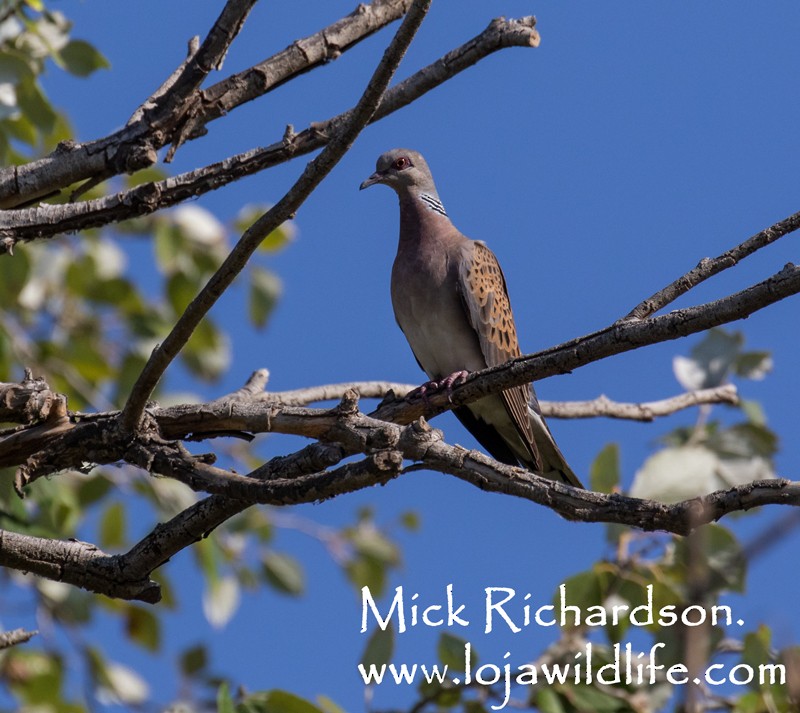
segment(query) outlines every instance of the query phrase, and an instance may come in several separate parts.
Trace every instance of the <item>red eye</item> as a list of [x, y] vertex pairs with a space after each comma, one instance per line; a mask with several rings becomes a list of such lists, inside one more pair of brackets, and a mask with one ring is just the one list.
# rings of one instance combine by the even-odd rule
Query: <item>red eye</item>
[[402, 170], [410, 166], [411, 164], [410, 160], [406, 156], [401, 156], [394, 161], [393, 165], [394, 169], [398, 170]]

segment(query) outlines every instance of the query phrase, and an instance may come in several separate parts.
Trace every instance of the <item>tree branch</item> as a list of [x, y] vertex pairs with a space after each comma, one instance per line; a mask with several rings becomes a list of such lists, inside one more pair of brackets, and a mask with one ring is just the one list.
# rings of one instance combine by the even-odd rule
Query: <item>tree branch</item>
[[[219, 64], [255, 0], [230, 0], [200, 50], [201, 56], [183, 64], [160, 89], [143, 104], [124, 128], [104, 138], [85, 143], [62, 142], [49, 157], [23, 165], [0, 170], [0, 208], [8, 208], [29, 203], [37, 197], [50, 194], [76, 182], [98, 176], [107, 176], [132, 172], [155, 162], [157, 149], [175, 140], [185, 139], [184, 120], [195, 120], [198, 116], [197, 104], [187, 100], [210, 69]], [[342, 50], [399, 17], [410, 0], [375, 0], [376, 9], [363, 5], [349, 16], [311, 38], [294, 43], [293, 62], [287, 62], [286, 50], [251, 70], [257, 81], [251, 83], [250, 100], [281, 83], [319, 63], [311, 56], [303, 55], [306, 48], [314, 45], [314, 39], [335, 27], [342, 37]], [[225, 102], [218, 104], [216, 94], [212, 94], [212, 102], [222, 116], [226, 108]], [[236, 75], [226, 81], [233, 85], [242, 76]], [[356, 37], [351, 42], [344, 41], [349, 31]], [[171, 108], [180, 108], [180, 112], [170, 114]], [[249, 100], [241, 95], [239, 103]], [[155, 120], [152, 128], [147, 119]], [[275, 74], [274, 83], [268, 79]]]
[[381, 422], [360, 413], [353, 393], [334, 409], [314, 413], [311, 419], [297, 407], [276, 408], [271, 424], [281, 421], [281, 431], [306, 433], [311, 421], [315, 437], [340, 443], [343, 451], [332, 453], [332, 461], [343, 454], [366, 453], [366, 459], [328, 471], [303, 472], [303, 468], [277, 473], [264, 465], [246, 477], [218, 469], [173, 444], [161, 441], [127, 451], [128, 460], [152, 471], [177, 478], [191, 487], [218, 493], [194, 505], [154, 530], [124, 555], [109, 556], [87, 543], [52, 540], [0, 532], [0, 563], [113, 596], [155, 602], [160, 596], [158, 588], [149, 578], [150, 573], [177, 552], [200, 539], [220, 523], [256, 502], [280, 505], [313, 502], [380, 484], [397, 476], [404, 458], [415, 463], [404, 471], [427, 469], [453, 475], [483, 490], [511, 495], [547, 506], [571, 520], [587, 522], [609, 522], [683, 534], [732, 512], [767, 504], [800, 505], [800, 484], [782, 480], [760, 481], [670, 505], [618, 495], [587, 492], [537, 476], [525, 470], [503, 465], [480, 453], [444, 443], [440, 432], [421, 420], [405, 426]]
[[36, 630], [30, 631], [20, 628], [0, 633], [0, 650], [9, 648], [26, 642], [39, 633]]
[[255, 0], [229, 0], [197, 53], [187, 62], [135, 114], [124, 128], [103, 139], [83, 144], [70, 141], [60, 143], [54, 152], [45, 158], [20, 166], [13, 166], [0, 170], [0, 209], [28, 203], [40, 196], [48, 195], [78, 181], [89, 179], [93, 182], [120, 173], [130, 173], [153, 164], [157, 159], [156, 150], [165, 144], [172, 129], [179, 124], [188, 105], [186, 100], [199, 86], [210, 70], [221, 61], [239, 30]]
[[342, 157], [374, 113], [389, 82], [428, 10], [431, 0], [415, 0], [380, 62], [356, 107], [320, 154], [308, 164], [300, 177], [285, 196], [246, 231], [223, 264], [184, 312], [162, 344], [155, 349], [133, 387], [121, 417], [124, 430], [133, 430], [139, 422], [147, 400], [166, 369], [190, 337], [194, 330], [216, 301], [243, 268], [264, 237], [292, 216], [305, 200]]
[[769, 244], [800, 228], [800, 211], [761, 231], [733, 248], [714, 258], [703, 258], [697, 266], [638, 305], [621, 320], [645, 319], [663, 308], [704, 280], [735, 265], [740, 261]]
[[[234, 181], [280, 164], [323, 147], [351, 113], [352, 109], [322, 122], [318, 122], [298, 133], [289, 130], [282, 140], [265, 147], [242, 153], [205, 167], [159, 181], [142, 184], [132, 189], [96, 199], [68, 204], [45, 204], [0, 213], [0, 254], [11, 251], [16, 243], [101, 226], [151, 213], [222, 187]], [[374, 122], [407, 105], [495, 51], [512, 46], [538, 46], [539, 36], [535, 29], [535, 18], [527, 17], [516, 20], [496, 19], [479, 35], [387, 91], [370, 123]]]
[[615, 402], [603, 395], [591, 401], [559, 402], [539, 402], [543, 415], [550, 417], [570, 419], [603, 417], [651, 422], [657, 417], [666, 416], [687, 408], [704, 404], [722, 404], [737, 405], [739, 401], [737, 390], [733, 383], [718, 387], [683, 393], [669, 398], [651, 402], [629, 403]]
[[[737, 405], [739, 401], [736, 387], [732, 383], [717, 387], [693, 391], [656, 401], [632, 403], [614, 401], [603, 395], [588, 401], [573, 401], [561, 402], [540, 400], [539, 405], [544, 416], [551, 418], [576, 419], [602, 417], [642, 421], [652, 421], [657, 417], [669, 415], [681, 410], [704, 404], [722, 404]], [[418, 385], [376, 381], [364, 382], [349, 382], [311, 387], [280, 392], [266, 392], [252, 394], [259, 400], [290, 405], [305, 405], [316, 402], [341, 399], [346, 391], [353, 390], [362, 398], [403, 398]]]
[[470, 374], [464, 384], [455, 387], [450, 394], [433, 394], [426, 403], [399, 401], [384, 404], [372, 414], [377, 418], [397, 423], [408, 423], [423, 415], [434, 415], [508, 388], [557, 374], [568, 373], [574, 369], [598, 360], [653, 344], [683, 337], [743, 318], [800, 291], [800, 268], [790, 263], [779, 272], [762, 282], [718, 300], [642, 320], [618, 322], [604, 329], [534, 354], [522, 356], [503, 365]]

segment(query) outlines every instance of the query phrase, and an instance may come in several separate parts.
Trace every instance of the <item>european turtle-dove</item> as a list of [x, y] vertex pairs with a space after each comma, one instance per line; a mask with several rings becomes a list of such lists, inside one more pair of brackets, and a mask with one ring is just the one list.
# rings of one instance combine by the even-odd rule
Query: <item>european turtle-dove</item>
[[[484, 243], [466, 238], [452, 224], [439, 197], [427, 163], [418, 152], [406, 149], [394, 149], [380, 156], [374, 173], [361, 184], [361, 189], [380, 183], [388, 186], [398, 193], [400, 208], [400, 235], [397, 255], [392, 268], [391, 293], [395, 316], [419, 364], [432, 381], [421, 389], [450, 388], [470, 372], [501, 364], [521, 354], [503, 273], [495, 256]], [[521, 464], [537, 474], [581, 488], [581, 483], [566, 462], [541, 414], [533, 388], [531, 384], [512, 388], [455, 409], [455, 414], [480, 443], [499, 461], [513, 465]]]

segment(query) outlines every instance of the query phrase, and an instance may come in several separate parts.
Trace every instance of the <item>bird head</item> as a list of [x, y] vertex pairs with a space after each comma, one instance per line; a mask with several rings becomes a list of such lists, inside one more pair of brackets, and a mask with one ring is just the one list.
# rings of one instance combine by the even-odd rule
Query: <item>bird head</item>
[[376, 171], [359, 185], [361, 190], [375, 184], [385, 184], [399, 193], [414, 190], [436, 194], [436, 189], [428, 165], [420, 153], [409, 149], [396, 148], [382, 154], [378, 159], [376, 165]]

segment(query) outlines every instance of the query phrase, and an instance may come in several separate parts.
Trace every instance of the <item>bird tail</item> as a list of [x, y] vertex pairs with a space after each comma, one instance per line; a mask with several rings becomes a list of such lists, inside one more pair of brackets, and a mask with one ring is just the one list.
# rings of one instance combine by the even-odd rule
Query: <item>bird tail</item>
[[529, 415], [535, 443], [538, 451], [542, 466], [542, 475], [553, 480], [557, 480], [578, 488], [584, 487], [577, 476], [567, 463], [565, 458], [556, 443], [538, 408], [538, 403], [534, 396], [529, 405]]

